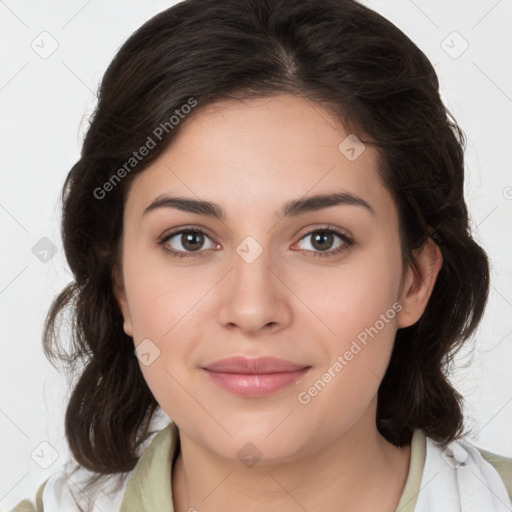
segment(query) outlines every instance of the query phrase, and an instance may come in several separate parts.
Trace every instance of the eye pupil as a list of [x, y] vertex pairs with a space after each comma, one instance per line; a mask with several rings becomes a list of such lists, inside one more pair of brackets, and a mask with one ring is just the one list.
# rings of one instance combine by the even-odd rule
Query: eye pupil
[[182, 235], [182, 245], [188, 250], [193, 251], [197, 250], [201, 248], [204, 242], [204, 237], [202, 233], [198, 232], [194, 232], [190, 231], [191, 232], [184, 232]]
[[[323, 250], [328, 249], [332, 245], [333, 241], [333, 234], [324, 232], [317, 232], [312, 238], [312, 244], [316, 249]], [[325, 243], [327, 240], [327, 246]]]

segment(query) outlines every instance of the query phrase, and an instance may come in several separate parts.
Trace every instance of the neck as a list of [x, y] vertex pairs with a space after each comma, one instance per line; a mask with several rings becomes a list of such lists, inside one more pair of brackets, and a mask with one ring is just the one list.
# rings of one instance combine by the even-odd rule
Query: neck
[[311, 512], [330, 510], [357, 512], [376, 509], [382, 512], [395, 512], [407, 478], [410, 456], [410, 446], [399, 448], [386, 441], [376, 429], [367, 424], [366, 428], [360, 425], [343, 434], [314, 454], [282, 463], [259, 465], [249, 467], [224, 459], [200, 446], [180, 432], [181, 450], [174, 467], [172, 481], [172, 489], [175, 512], [199, 511], [206, 512], [222, 510], [226, 512], [245, 510], [249, 512], [263, 510], [285, 512], [306, 511]]

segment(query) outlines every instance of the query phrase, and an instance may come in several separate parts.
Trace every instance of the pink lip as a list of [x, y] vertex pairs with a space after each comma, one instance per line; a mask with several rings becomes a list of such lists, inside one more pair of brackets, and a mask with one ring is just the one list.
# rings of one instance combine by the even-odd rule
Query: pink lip
[[222, 388], [238, 395], [257, 397], [269, 395], [301, 379], [311, 367], [272, 357], [263, 357], [252, 359], [237, 356], [219, 360], [200, 368], [207, 373], [212, 380]]

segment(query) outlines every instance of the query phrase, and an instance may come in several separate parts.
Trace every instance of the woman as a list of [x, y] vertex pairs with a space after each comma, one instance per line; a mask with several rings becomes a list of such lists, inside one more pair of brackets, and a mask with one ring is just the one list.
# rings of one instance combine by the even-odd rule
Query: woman
[[[451, 386], [445, 372], [454, 353], [474, 331], [484, 311], [489, 285], [488, 257], [471, 236], [463, 193], [463, 134], [440, 101], [436, 74], [424, 54], [393, 24], [352, 0], [187, 0], [155, 16], [128, 39], [110, 65], [101, 84], [98, 104], [78, 160], [64, 184], [62, 233], [67, 259], [75, 279], [56, 299], [48, 315], [45, 334], [45, 354], [83, 368], [66, 410], [66, 436], [77, 467], [50, 477], [38, 490], [35, 506], [24, 501], [15, 510], [227, 511], [236, 510], [435, 511], [510, 510], [512, 460], [474, 447], [465, 437], [460, 395]], [[73, 316], [73, 351], [65, 359], [55, 338], [60, 314], [70, 306]], [[160, 409], [173, 420], [153, 438], [151, 419]]]

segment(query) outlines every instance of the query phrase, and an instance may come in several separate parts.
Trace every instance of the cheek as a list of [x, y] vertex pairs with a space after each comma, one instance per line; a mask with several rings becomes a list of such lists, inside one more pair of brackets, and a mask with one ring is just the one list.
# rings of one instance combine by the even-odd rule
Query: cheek
[[149, 365], [140, 364], [141, 370], [144, 378], [152, 394], [162, 410], [171, 418], [179, 424], [187, 424], [197, 418], [198, 412], [197, 402], [190, 397], [195, 395], [195, 393], [191, 394], [189, 390], [190, 386], [187, 380], [187, 371], [183, 364], [179, 364], [183, 356], [178, 349], [171, 354], [164, 351]]
[[186, 413], [189, 409], [193, 410], [193, 402], [182, 386], [187, 384], [188, 373], [192, 364], [190, 354], [195, 345], [194, 337], [199, 325], [205, 325], [198, 316], [201, 310], [201, 298], [205, 297], [211, 287], [212, 276], [201, 276], [198, 269], [180, 270], [164, 264], [160, 261], [151, 260], [136, 251], [127, 254], [124, 263], [125, 284], [133, 330], [134, 347], [137, 351], [141, 370], [145, 379], [155, 398], [166, 413], [178, 411]]
[[[302, 295], [307, 297], [312, 309], [319, 312], [319, 316], [331, 329], [331, 338], [334, 345], [340, 340], [344, 343], [377, 322], [379, 327], [386, 332], [395, 325], [396, 309], [392, 307], [398, 301], [401, 272], [400, 253], [391, 246], [386, 254], [386, 247], [380, 251], [368, 251], [357, 254], [350, 261], [336, 269], [316, 275], [314, 280], [309, 279], [301, 291]], [[379, 320], [387, 311], [385, 330]]]
[[[304, 401], [310, 398], [320, 407], [336, 402], [346, 404], [338, 411], [358, 411], [366, 406], [375, 394], [386, 370], [393, 347], [397, 326], [398, 314], [402, 307], [398, 300], [398, 294], [401, 271], [400, 253], [391, 248], [387, 255], [384, 250], [376, 254], [363, 255], [346, 271], [341, 271], [315, 283], [310, 299], [316, 301], [312, 308], [320, 312], [320, 319], [329, 327], [330, 335], [321, 335], [323, 348], [327, 356], [315, 374], [300, 390], [307, 392]], [[306, 387], [312, 385], [311, 394]]]
[[[322, 423], [323, 428], [332, 429], [333, 435], [340, 427], [347, 428], [355, 424], [368, 409], [369, 405], [376, 397], [378, 389], [387, 369], [393, 346], [396, 329], [397, 315], [402, 306], [384, 293], [371, 295], [354, 293], [349, 300], [338, 300], [336, 308], [331, 307], [328, 313], [328, 320], [335, 334], [321, 337], [326, 356], [313, 374], [297, 390], [296, 399], [301, 409], [313, 423]], [[324, 414], [329, 410], [328, 419]]]
[[357, 386], [372, 389], [378, 384], [377, 379], [381, 379], [384, 375], [393, 347], [397, 326], [398, 313], [401, 309], [401, 305], [391, 295], [375, 290], [370, 294], [352, 294], [348, 301], [338, 301], [336, 308], [331, 308], [329, 315], [329, 322], [334, 335], [325, 338], [329, 355], [328, 368], [337, 362], [341, 364], [336, 366], [337, 371], [343, 380]]
[[180, 269], [159, 255], [156, 257], [147, 251], [135, 249], [132, 253], [127, 253], [124, 263], [125, 284], [131, 318], [134, 332], [133, 337], [138, 341], [147, 338], [162, 340], [170, 338], [176, 328], [180, 328], [182, 321], [188, 322], [188, 315], [193, 315], [194, 306], [202, 296], [207, 293], [209, 280], [200, 276], [200, 272], [192, 269]]

